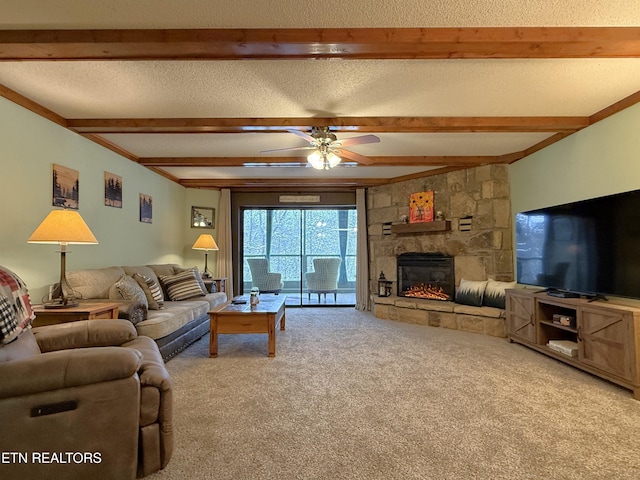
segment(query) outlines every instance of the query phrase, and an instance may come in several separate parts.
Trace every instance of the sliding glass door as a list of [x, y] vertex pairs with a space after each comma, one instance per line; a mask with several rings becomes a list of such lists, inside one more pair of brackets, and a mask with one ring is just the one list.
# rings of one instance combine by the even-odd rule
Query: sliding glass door
[[258, 285], [266, 279], [253, 277], [264, 274], [251, 269], [249, 259], [267, 259], [269, 281], [274, 281], [275, 277], [269, 274], [280, 274], [281, 294], [287, 295], [287, 306], [306, 306], [355, 305], [356, 239], [356, 210], [351, 208], [244, 208], [241, 215], [242, 263], [243, 289], [246, 294], [254, 284]]

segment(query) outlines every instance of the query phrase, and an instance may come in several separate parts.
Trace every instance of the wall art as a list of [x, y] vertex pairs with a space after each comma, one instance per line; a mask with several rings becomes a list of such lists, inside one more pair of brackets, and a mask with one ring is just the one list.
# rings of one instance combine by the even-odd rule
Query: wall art
[[410, 208], [409, 223], [433, 222], [434, 218], [434, 209], [433, 207], [434, 191], [426, 191], [411, 194], [409, 208]]
[[205, 207], [191, 206], [191, 228], [201, 228], [214, 229], [215, 209], [210, 207]]
[[79, 207], [79, 172], [75, 170], [59, 165], [53, 163], [52, 174], [52, 205], [77, 210]]
[[122, 177], [105, 171], [104, 176], [105, 205], [111, 207], [122, 208]]
[[139, 195], [140, 211], [140, 222], [147, 223], [152, 223], [152, 196], [140, 193]]

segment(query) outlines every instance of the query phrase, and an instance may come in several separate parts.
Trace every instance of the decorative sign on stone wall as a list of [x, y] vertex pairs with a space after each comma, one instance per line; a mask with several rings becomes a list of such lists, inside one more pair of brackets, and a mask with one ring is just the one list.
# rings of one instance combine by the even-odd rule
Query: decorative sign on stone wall
[[423, 192], [414, 193], [410, 195], [409, 212], [410, 210], [409, 221], [411, 223], [432, 222], [434, 219], [434, 209], [433, 207], [434, 191], [425, 191]]

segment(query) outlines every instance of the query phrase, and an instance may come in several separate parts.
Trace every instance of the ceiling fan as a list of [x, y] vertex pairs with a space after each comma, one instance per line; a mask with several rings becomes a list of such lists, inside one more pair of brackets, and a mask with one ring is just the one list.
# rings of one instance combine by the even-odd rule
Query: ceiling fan
[[378, 137], [370, 134], [357, 137], [353, 137], [338, 141], [336, 135], [331, 132], [329, 127], [312, 127], [311, 134], [292, 129], [287, 131], [303, 138], [311, 144], [309, 147], [297, 147], [263, 151], [260, 153], [268, 153], [280, 151], [313, 150], [307, 157], [309, 164], [316, 169], [331, 169], [340, 163], [343, 157], [365, 165], [370, 165], [374, 162], [369, 158], [351, 151], [343, 149], [347, 146], [381, 142]]

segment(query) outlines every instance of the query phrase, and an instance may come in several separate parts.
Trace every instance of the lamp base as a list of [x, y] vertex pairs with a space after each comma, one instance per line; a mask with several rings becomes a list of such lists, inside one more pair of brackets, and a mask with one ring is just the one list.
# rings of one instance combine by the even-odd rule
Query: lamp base
[[65, 304], [62, 299], [55, 299], [50, 302], [42, 304], [45, 309], [55, 309], [70, 308], [79, 306], [79, 301], [74, 299], [70, 300]]

